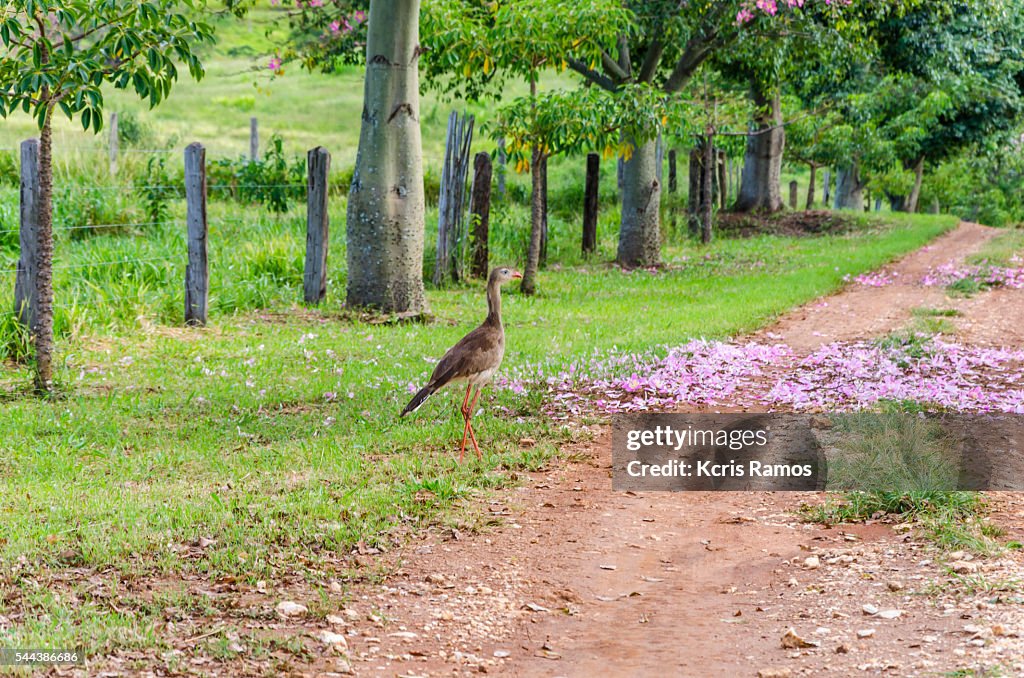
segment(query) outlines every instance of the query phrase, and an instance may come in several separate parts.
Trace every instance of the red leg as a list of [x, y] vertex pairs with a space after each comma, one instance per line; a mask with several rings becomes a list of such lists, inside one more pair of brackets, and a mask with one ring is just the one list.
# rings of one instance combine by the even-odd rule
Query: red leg
[[468, 406], [470, 396], [472, 389], [472, 385], [467, 385], [467, 389], [463, 404], [460, 410], [464, 418], [465, 422], [464, 434], [461, 445], [459, 461], [463, 461], [467, 437], [467, 432], [469, 428], [469, 424], [470, 410]]
[[478, 460], [482, 460], [482, 454], [476, 440], [474, 431], [471, 424], [471, 420], [472, 416], [475, 411], [478, 398], [480, 394], [480, 387], [478, 387], [474, 396], [472, 404], [469, 409], [469, 417], [467, 418], [466, 425], [469, 435], [478, 458]]

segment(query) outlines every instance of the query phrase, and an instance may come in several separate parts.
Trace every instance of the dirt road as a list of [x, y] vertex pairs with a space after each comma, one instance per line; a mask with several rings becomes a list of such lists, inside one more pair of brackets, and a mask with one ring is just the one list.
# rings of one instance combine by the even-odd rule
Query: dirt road
[[[560, 463], [530, 477], [495, 503], [474, 508], [495, 515], [498, 525], [483, 533], [466, 535], [450, 529], [434, 529], [401, 553], [401, 564], [382, 586], [364, 586], [347, 604], [336, 630], [347, 634], [350, 663], [321, 656], [315, 667], [325, 673], [352, 670], [361, 675], [415, 676], [487, 673], [522, 676], [639, 676], [940, 675], [945, 672], [999, 668], [1006, 675], [1024, 675], [1024, 600], [1012, 580], [1024, 578], [1024, 562], [1017, 552], [991, 559], [939, 552], [904, 529], [878, 521], [833, 530], [800, 522], [792, 513], [802, 501], [818, 502], [818, 496], [789, 493], [616, 493], [609, 488], [610, 444], [607, 428], [595, 428], [592, 440], [563, 449]], [[994, 234], [992, 229], [964, 223], [957, 230], [882, 270], [893, 283], [875, 287], [853, 283], [840, 293], [797, 310], [753, 337], [784, 342], [803, 354], [826, 342], [855, 340], [880, 335], [907, 324], [915, 307], [955, 308], [959, 341], [1024, 347], [1024, 290], [996, 290], [968, 299], [947, 299], [942, 289], [921, 287], [918, 280], [930, 268], [968, 255]], [[1024, 539], [1024, 502], [1016, 495], [993, 498], [994, 520], [1008, 531], [1001, 539]], [[795, 631], [797, 647], [784, 648], [781, 640], [789, 629]], [[961, 575], [951, 576], [948, 565], [962, 562]]]

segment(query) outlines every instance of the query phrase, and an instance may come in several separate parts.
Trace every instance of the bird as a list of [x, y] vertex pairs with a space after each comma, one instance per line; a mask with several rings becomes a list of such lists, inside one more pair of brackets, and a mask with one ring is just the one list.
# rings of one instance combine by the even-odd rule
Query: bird
[[[505, 346], [505, 336], [501, 315], [501, 302], [500, 289], [503, 284], [522, 278], [522, 274], [512, 268], [498, 267], [490, 273], [486, 289], [488, 313], [482, 324], [473, 330], [447, 351], [437, 364], [427, 384], [418, 391], [401, 413], [400, 418], [416, 411], [432, 394], [447, 385], [452, 383], [467, 382], [466, 394], [461, 409], [465, 424], [459, 458], [459, 462], [463, 461], [468, 436], [479, 460], [483, 458], [470, 422], [482, 387], [489, 383], [502, 362]], [[470, 395], [475, 386], [476, 390], [470, 405]]]

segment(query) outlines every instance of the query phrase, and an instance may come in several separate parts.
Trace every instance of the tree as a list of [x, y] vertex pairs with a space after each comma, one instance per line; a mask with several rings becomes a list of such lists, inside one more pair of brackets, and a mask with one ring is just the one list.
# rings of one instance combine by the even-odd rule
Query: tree
[[[569, 129], [578, 123], [592, 131], [596, 128], [618, 128], [623, 126], [609, 118], [608, 98], [577, 98], [576, 105], [594, 105], [595, 109], [561, 108], [542, 110], [543, 106], [561, 106], [564, 102], [559, 96], [541, 97], [538, 93], [539, 78], [544, 69], [565, 70], [568, 52], [596, 63], [628, 25], [630, 17], [617, 0], [589, 0], [567, 4], [553, 3], [549, 0], [507, 0], [485, 4], [469, 1], [436, 1], [428, 3], [424, 23], [425, 71], [428, 84], [446, 93], [473, 99], [488, 97], [499, 99], [509, 78], [525, 78], [530, 86], [529, 98], [518, 100], [500, 112], [499, 119], [515, 139], [513, 153], [517, 171], [531, 171], [531, 228], [521, 289], [527, 295], [536, 291], [544, 221], [543, 183], [547, 157], [564, 150], [590, 150], [606, 146], [605, 135], [581, 134]], [[569, 139], [587, 140], [600, 146], [577, 148]], [[569, 120], [565, 114], [566, 109], [575, 111]], [[555, 139], [559, 150], [551, 150]]]
[[186, 64], [191, 76], [199, 80], [204, 70], [192, 46], [212, 39], [212, 30], [206, 23], [195, 21], [192, 15], [206, 5], [200, 0], [105, 0], [99, 3], [80, 0], [11, 0], [0, 11], [0, 38], [7, 52], [0, 57], [0, 114], [4, 117], [19, 110], [34, 117], [40, 130], [39, 163], [39, 219], [35, 266], [39, 283], [38, 308], [32, 309], [32, 334], [36, 348], [35, 384], [40, 393], [52, 390], [53, 313], [52, 266], [52, 115], [58, 110], [70, 119], [78, 118], [84, 129], [98, 132], [102, 128], [104, 100], [101, 86], [106, 82], [118, 89], [131, 90], [155, 107], [168, 96], [178, 75], [176, 61]]
[[425, 209], [419, 107], [419, 1], [394, 2], [372, 0], [369, 14], [363, 112], [359, 145], [348, 205], [347, 222], [348, 306], [375, 308], [384, 311], [416, 314], [428, 310], [422, 278], [425, 221]]

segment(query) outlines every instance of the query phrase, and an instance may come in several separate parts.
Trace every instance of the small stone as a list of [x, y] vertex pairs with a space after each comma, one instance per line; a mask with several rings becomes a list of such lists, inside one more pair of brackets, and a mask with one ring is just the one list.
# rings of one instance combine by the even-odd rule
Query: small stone
[[759, 670], [757, 674], [758, 678], [788, 678], [793, 675], [791, 669], [787, 668], [766, 668]]
[[849, 647], [844, 643], [840, 643], [835, 649], [835, 653], [840, 654], [845, 654], [849, 653]]
[[820, 560], [818, 556], [810, 556], [804, 560], [804, 567], [807, 569], [818, 569], [820, 566]]
[[345, 636], [328, 630], [321, 630], [315, 634], [315, 637], [322, 642], [337, 649], [347, 649], [348, 645]]
[[879, 609], [877, 606], [870, 604], [865, 604], [862, 608], [863, 614], [871, 616], [879, 614]]
[[868, 638], [873, 637], [875, 633], [875, 629], [864, 629], [856, 631], [858, 638]]
[[954, 573], [960, 574], [973, 573], [977, 571], [978, 567], [977, 563], [964, 560], [959, 560], [952, 562], [949, 566]]
[[902, 615], [902, 611], [897, 609], [881, 610], [877, 616], [884, 619], [894, 619], [898, 618]]
[[278, 613], [279, 614], [284, 617], [294, 617], [303, 616], [308, 613], [308, 609], [306, 606], [290, 601], [282, 601], [275, 608]]
[[506, 650], [497, 650], [492, 654], [496, 658], [506, 658], [511, 656], [511, 652]]
[[896, 592], [901, 591], [904, 587], [902, 583], [895, 581], [888, 581], [887, 586], [888, 590], [892, 592]]
[[418, 634], [408, 631], [399, 631], [388, 634], [389, 637], [410, 640], [418, 638]]
[[783, 649], [799, 649], [804, 648], [819, 647], [820, 643], [816, 641], [809, 641], [796, 634], [795, 629], [789, 628], [781, 639], [781, 645]]

